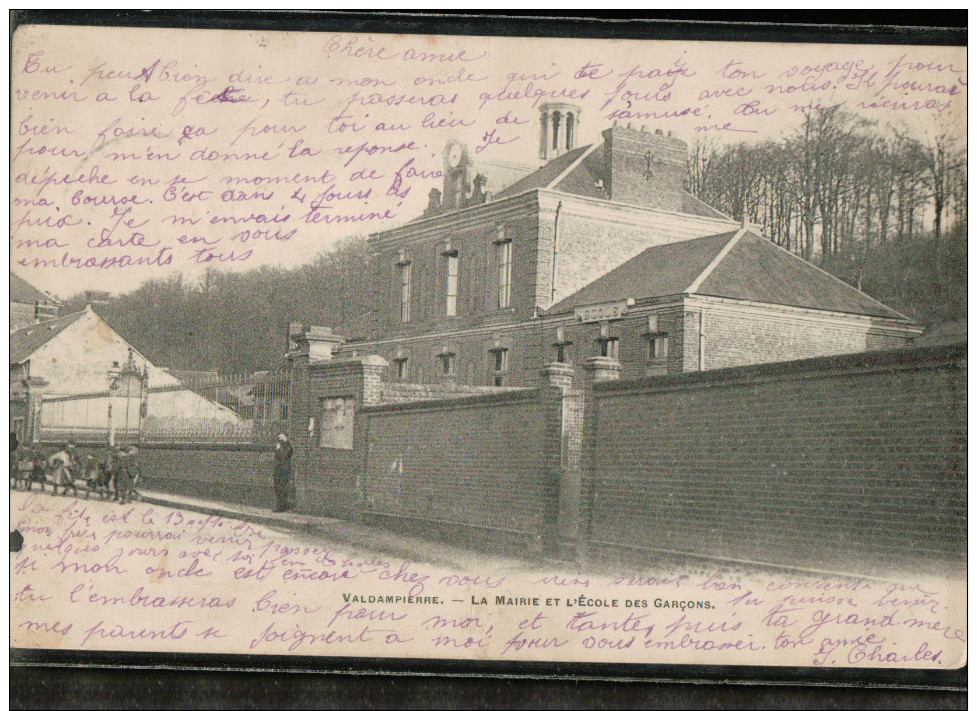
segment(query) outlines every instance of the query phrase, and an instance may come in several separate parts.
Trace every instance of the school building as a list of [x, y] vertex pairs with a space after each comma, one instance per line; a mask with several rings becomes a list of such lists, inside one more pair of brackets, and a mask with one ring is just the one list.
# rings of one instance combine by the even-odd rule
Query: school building
[[[753, 227], [735, 222], [684, 192], [685, 144], [666, 133], [613, 125], [598, 144], [576, 147], [580, 110], [564, 103], [541, 107], [540, 166], [487, 163], [453, 141], [444, 150], [444, 181], [418, 219], [374, 236], [373, 310], [337, 329], [291, 324], [288, 339], [287, 429], [294, 448], [292, 468], [295, 507], [307, 513], [367, 522], [454, 541], [567, 559], [633, 555], [642, 561], [705, 558], [866, 573], [882, 569], [959, 567], [966, 558], [966, 344], [903, 348], [922, 330], [897, 312], [769, 242]], [[143, 447], [145, 482], [165, 490], [273, 506], [269, 448], [217, 446]]]
[[669, 133], [616, 125], [604, 130], [601, 143], [574, 146], [580, 120], [579, 108], [564, 103], [541, 106], [541, 166], [534, 169], [480, 162], [462, 143], [450, 142], [443, 151], [443, 191], [432, 190], [428, 209], [416, 220], [370, 237], [374, 253], [373, 310], [337, 329], [336, 357], [375, 354], [389, 361], [389, 379], [406, 382], [479, 386], [535, 386], [544, 363], [573, 363], [578, 376], [587, 357], [605, 355], [621, 362], [624, 377], [669, 374], [905, 346], [922, 331], [904, 316], [763, 238], [758, 229], [734, 221], [685, 192], [686, 144]]

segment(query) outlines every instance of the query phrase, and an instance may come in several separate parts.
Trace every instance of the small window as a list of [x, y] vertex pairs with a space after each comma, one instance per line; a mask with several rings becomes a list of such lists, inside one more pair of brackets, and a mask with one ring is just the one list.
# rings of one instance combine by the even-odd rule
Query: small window
[[619, 339], [614, 337], [607, 337], [598, 340], [598, 353], [600, 356], [610, 358], [615, 360], [619, 360]]
[[453, 376], [455, 373], [455, 353], [443, 353], [438, 356], [441, 362], [441, 373], [445, 376]]
[[353, 449], [353, 430], [355, 406], [355, 399], [351, 397], [330, 397], [321, 399], [320, 438], [320, 447], [324, 448]]
[[572, 345], [572, 341], [568, 340], [565, 334], [563, 326], [557, 328], [556, 340], [553, 344], [555, 355], [555, 361], [559, 363], [570, 363], [570, 348]]
[[662, 360], [667, 358], [668, 350], [668, 336], [650, 334], [648, 341], [648, 358], [652, 360]]
[[409, 376], [408, 359], [404, 357], [393, 360], [396, 364], [397, 380], [407, 380]]
[[668, 354], [668, 333], [660, 328], [657, 314], [648, 315], [648, 331], [644, 335], [648, 342], [648, 350], [647, 354], [648, 360], [659, 361], [667, 360]]

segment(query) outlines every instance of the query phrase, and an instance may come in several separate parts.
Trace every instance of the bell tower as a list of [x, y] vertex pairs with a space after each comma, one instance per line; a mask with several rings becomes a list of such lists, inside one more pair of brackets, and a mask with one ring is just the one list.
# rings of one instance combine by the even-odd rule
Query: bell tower
[[579, 127], [581, 107], [567, 103], [545, 103], [540, 106], [540, 157], [545, 163], [575, 148]]

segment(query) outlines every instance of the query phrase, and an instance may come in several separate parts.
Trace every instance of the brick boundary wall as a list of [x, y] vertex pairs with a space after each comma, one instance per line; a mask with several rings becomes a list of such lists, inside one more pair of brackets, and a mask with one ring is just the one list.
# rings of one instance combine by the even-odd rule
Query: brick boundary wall
[[[139, 449], [139, 462], [142, 473], [138, 489], [271, 508], [275, 506], [273, 482], [273, 450], [271, 446], [247, 444], [130, 442]], [[79, 442], [77, 446], [79, 453], [97, 455], [105, 450], [104, 446], [94, 446], [88, 442]], [[45, 441], [37, 444], [50, 454], [65, 442]]]
[[[966, 558], [966, 344], [854, 354], [622, 381], [620, 364], [602, 357], [588, 360], [585, 378], [575, 379], [572, 366], [549, 364], [540, 388], [394, 403], [381, 403], [383, 361], [315, 365], [308, 400], [336, 391], [357, 396], [354, 449], [329, 453], [300, 440], [312, 409], [292, 398], [296, 455], [309, 448], [314, 456], [298, 462], [299, 507], [319, 514], [370, 520], [385, 526], [477, 545], [550, 555], [634, 554], [643, 559], [711, 557], [800, 567], [867, 572], [874, 566], [961, 564]], [[273, 449], [262, 445], [139, 443], [144, 489], [273, 507]], [[62, 443], [41, 442], [46, 450]]]
[[530, 390], [372, 406], [362, 409], [367, 420], [367, 459], [360, 510], [362, 518], [401, 530], [439, 535], [481, 547], [514, 549], [538, 553], [555, 542], [559, 499], [561, 398], [558, 388], [546, 387]]
[[821, 569], [843, 569], [963, 563], [966, 545], [966, 345], [873, 352], [593, 385], [587, 418], [593, 418], [593, 450], [584, 482], [583, 528], [592, 532], [588, 547], [715, 557]]
[[138, 445], [142, 476], [141, 487], [148, 490], [224, 501], [272, 509], [275, 505], [273, 482], [273, 446], [206, 444], [178, 445], [143, 443]]

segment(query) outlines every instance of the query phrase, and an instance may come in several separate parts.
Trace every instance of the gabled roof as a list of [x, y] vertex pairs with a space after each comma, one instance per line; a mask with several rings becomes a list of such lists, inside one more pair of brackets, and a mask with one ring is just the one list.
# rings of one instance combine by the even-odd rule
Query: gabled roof
[[630, 298], [638, 299], [683, 293], [707, 267], [737, 232], [723, 234], [688, 240], [649, 248], [570, 295], [548, 309], [548, 314], [570, 310], [578, 306], [603, 303]]
[[22, 278], [14, 273], [10, 271], [10, 301], [13, 303], [57, 303], [57, 299], [46, 293], [38, 289]]
[[56, 319], [36, 324], [11, 333], [9, 338], [10, 350], [9, 360], [11, 364], [21, 364], [29, 359], [39, 349], [82, 318], [88, 311], [81, 311]]
[[695, 294], [829, 311], [907, 320], [905, 316], [751, 231], [746, 229], [649, 248], [548, 309], [549, 314], [569, 311], [578, 306], [610, 302], [631, 298], [636, 300], [685, 294]]
[[[539, 189], [548, 189], [580, 196], [598, 199], [607, 199], [608, 195], [603, 186], [606, 185], [607, 179], [602, 142], [580, 147], [559, 156], [532, 173], [492, 195], [492, 201], [511, 197], [528, 190]], [[683, 195], [682, 213], [717, 219], [729, 219], [731, 218], [685, 191]]]
[[696, 293], [807, 308], [901, 319], [907, 320], [905, 316], [766, 239], [747, 231], [698, 288]]
[[493, 195], [492, 200], [497, 200], [513, 196], [529, 190], [547, 188], [552, 187], [552, 183], [558, 178], [579, 158], [590, 149], [591, 144], [574, 149], [555, 158], [538, 169]]

